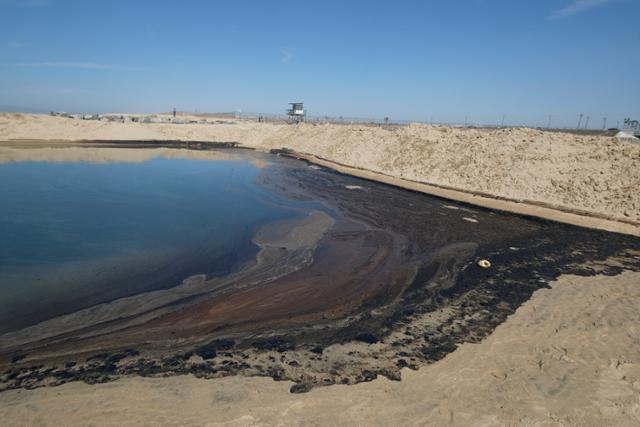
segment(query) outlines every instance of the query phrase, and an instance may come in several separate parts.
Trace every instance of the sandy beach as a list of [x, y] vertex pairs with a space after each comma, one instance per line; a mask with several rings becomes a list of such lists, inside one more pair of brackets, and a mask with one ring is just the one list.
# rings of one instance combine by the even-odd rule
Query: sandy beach
[[460, 128], [416, 124], [405, 126], [386, 126], [319, 124], [290, 125], [242, 120], [216, 120], [209, 124], [190, 124], [186, 125], [143, 123], [120, 123], [72, 119], [39, 115], [0, 113], [0, 140], [169, 140], [237, 142], [244, 146], [266, 150], [286, 148], [350, 166], [405, 179], [517, 201], [531, 201], [573, 211], [582, 211], [607, 218], [640, 224], [640, 192], [634, 190], [640, 187], [640, 144], [605, 136], [578, 135], [562, 132], [551, 132], [525, 128], [493, 129]]
[[[227, 425], [231, 426], [296, 425], [418, 425], [632, 426], [640, 424], [640, 347], [637, 341], [640, 321], [640, 272], [622, 270], [640, 259], [640, 253], [628, 249], [623, 258], [613, 255], [599, 263], [582, 264], [580, 259], [566, 261], [567, 273], [550, 280], [550, 289], [536, 289], [532, 296], [482, 341], [464, 343], [441, 359], [415, 369], [400, 368], [401, 382], [382, 377], [364, 383], [314, 388], [303, 394], [291, 394], [292, 381], [240, 376], [206, 379], [185, 375], [161, 378], [125, 377], [116, 381], [92, 385], [76, 382], [31, 390], [8, 390], [0, 393], [0, 408], [8, 425]], [[7, 162], [21, 161], [24, 148], [49, 161], [65, 161], [54, 146], [66, 147], [65, 141], [100, 140], [163, 140], [233, 142], [259, 150], [286, 149], [402, 181], [424, 183], [515, 203], [522, 202], [567, 212], [576, 212], [595, 221], [605, 219], [634, 235], [640, 219], [640, 171], [640, 145], [604, 136], [591, 136], [526, 129], [469, 129], [427, 125], [385, 126], [321, 124], [290, 125], [237, 120], [185, 125], [98, 122], [37, 115], [2, 113], [0, 120], [0, 156]], [[77, 160], [94, 162], [121, 161], [127, 156], [119, 148], [88, 148], [71, 151]], [[208, 154], [187, 154], [185, 150], [163, 149], [161, 156], [207, 158]], [[149, 155], [141, 152], [132, 162], [146, 161]], [[46, 148], [35, 140], [59, 141]]]
[[332, 425], [573, 426], [636, 426], [640, 421], [640, 359], [637, 340], [640, 308], [640, 273], [625, 273], [614, 277], [590, 277], [565, 276], [553, 283], [552, 289], [540, 290], [489, 337], [479, 344], [465, 344], [441, 361], [414, 371], [403, 369], [401, 382], [393, 382], [383, 378], [364, 384], [323, 388], [301, 395], [288, 393], [290, 383], [280, 383], [264, 378], [231, 377], [211, 381], [188, 376], [165, 378], [130, 378], [99, 385], [76, 383], [30, 391], [16, 390], [0, 393], [0, 401], [5, 425], [147, 425], [234, 426]]

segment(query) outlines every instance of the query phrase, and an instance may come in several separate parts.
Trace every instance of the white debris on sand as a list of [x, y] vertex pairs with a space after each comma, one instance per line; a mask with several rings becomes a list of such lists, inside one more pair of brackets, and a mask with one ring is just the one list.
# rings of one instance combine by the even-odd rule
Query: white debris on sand
[[615, 138], [622, 140], [628, 141], [629, 142], [633, 142], [640, 143], [640, 139], [629, 133], [623, 131], [619, 131], [615, 136]]

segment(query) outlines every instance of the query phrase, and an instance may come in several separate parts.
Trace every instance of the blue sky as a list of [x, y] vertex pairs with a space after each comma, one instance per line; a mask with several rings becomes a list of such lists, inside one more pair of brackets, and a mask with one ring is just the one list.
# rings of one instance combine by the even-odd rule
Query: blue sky
[[579, 112], [591, 116], [591, 125], [598, 128], [606, 115], [611, 125], [627, 116], [640, 117], [640, 0], [556, 0], [362, 1], [242, 1], [146, 1], [0, 0], [0, 109], [39, 111], [60, 110], [83, 112], [160, 112], [176, 108], [187, 111], [234, 111], [282, 113], [288, 101], [303, 100], [312, 115], [362, 117], [455, 122], [496, 123], [505, 115], [506, 124], [545, 125], [551, 113], [554, 126], [576, 125]]

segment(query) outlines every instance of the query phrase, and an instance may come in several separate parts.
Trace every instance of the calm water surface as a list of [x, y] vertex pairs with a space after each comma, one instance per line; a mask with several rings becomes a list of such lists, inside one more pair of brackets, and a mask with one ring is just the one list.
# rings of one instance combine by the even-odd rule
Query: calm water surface
[[35, 323], [46, 318], [140, 292], [174, 286], [192, 274], [218, 275], [228, 273], [253, 259], [258, 248], [250, 240], [257, 227], [266, 222], [300, 215], [300, 205], [264, 191], [253, 183], [258, 170], [249, 160], [200, 160], [156, 158], [142, 163], [69, 163], [23, 162], [0, 164], [0, 332]]

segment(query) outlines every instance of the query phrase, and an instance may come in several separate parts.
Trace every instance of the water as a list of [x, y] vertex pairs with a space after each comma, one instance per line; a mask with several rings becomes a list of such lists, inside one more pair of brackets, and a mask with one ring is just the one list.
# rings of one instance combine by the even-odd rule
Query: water
[[253, 182], [259, 170], [250, 160], [206, 160], [153, 158], [142, 163], [32, 162], [0, 163], [0, 331], [7, 332], [58, 315], [141, 292], [174, 286], [192, 274], [222, 275], [234, 270], [253, 259], [258, 248], [250, 240], [258, 227], [266, 222], [300, 215], [297, 203], [282, 199], [257, 187]]

